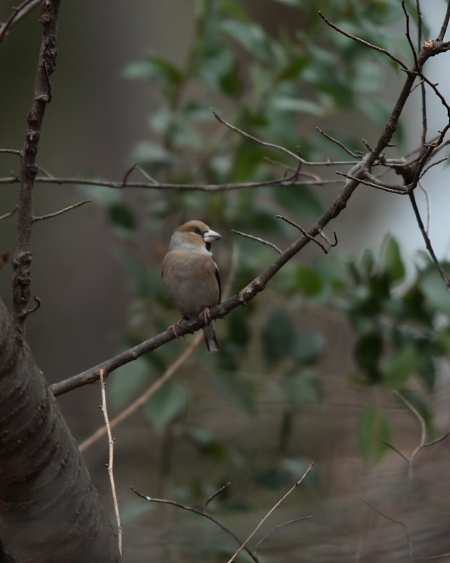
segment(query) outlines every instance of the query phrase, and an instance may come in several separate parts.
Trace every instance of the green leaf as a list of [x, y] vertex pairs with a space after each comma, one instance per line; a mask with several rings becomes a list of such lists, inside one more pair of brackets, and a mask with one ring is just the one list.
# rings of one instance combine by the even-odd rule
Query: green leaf
[[129, 206], [120, 202], [111, 204], [108, 208], [109, 219], [113, 224], [120, 227], [126, 231], [134, 231], [136, 228], [136, 220], [134, 214], [131, 210]]
[[384, 270], [389, 277], [392, 282], [399, 282], [403, 280], [405, 276], [405, 267], [401, 255], [398, 243], [393, 237], [389, 237], [386, 243], [386, 247], [384, 255]]
[[367, 374], [370, 381], [375, 382], [379, 381], [380, 375], [379, 364], [383, 350], [383, 340], [381, 335], [379, 332], [371, 331], [361, 336], [356, 343], [354, 350], [354, 357], [359, 368], [363, 370]]
[[254, 413], [255, 408], [254, 399], [254, 390], [251, 382], [238, 375], [238, 374], [232, 371], [225, 371], [215, 370], [212, 378], [213, 382], [217, 385], [221, 392], [225, 394], [231, 401], [245, 412], [250, 414]]
[[304, 294], [305, 296], [310, 298], [318, 296], [324, 290], [324, 284], [322, 279], [317, 271], [311, 267], [304, 265], [299, 265], [295, 268], [294, 275], [294, 282], [298, 290]]
[[150, 55], [147, 60], [135, 62], [128, 65], [123, 72], [124, 78], [153, 80], [160, 83], [174, 85], [180, 84], [183, 78], [183, 75], [179, 69], [173, 64], [157, 55]]
[[295, 331], [291, 320], [288, 314], [282, 308], [273, 308], [270, 314], [267, 322], [262, 332], [261, 337], [264, 355], [267, 361], [272, 364], [291, 355], [296, 339]]
[[[433, 264], [420, 274], [418, 282], [419, 286], [422, 290], [428, 301], [434, 309], [441, 313], [445, 313], [446, 315], [450, 315], [450, 293], [439, 273]], [[448, 276], [450, 273], [450, 266], [448, 262], [441, 263]]]
[[232, 38], [255, 57], [261, 60], [267, 60], [271, 58], [272, 52], [270, 45], [270, 40], [261, 26], [254, 23], [247, 23], [230, 19], [222, 22], [221, 27], [223, 32], [227, 35]]
[[303, 54], [288, 61], [289, 62], [278, 75], [277, 78], [278, 81], [291, 81], [297, 79], [301, 75], [303, 71], [311, 62], [311, 56]]
[[147, 361], [142, 357], [121, 367], [116, 370], [113, 376], [108, 379], [108, 393], [114, 406], [120, 408], [128, 404], [149, 383], [151, 370]]
[[249, 342], [251, 335], [251, 333], [248, 321], [248, 313], [242, 308], [236, 309], [232, 315], [228, 315], [227, 319], [228, 329], [228, 339], [241, 347], [246, 346]]
[[297, 215], [306, 219], [315, 220], [323, 213], [324, 209], [322, 202], [319, 198], [313, 191], [306, 187], [276, 187], [273, 193], [273, 196], [276, 202], [292, 215]]
[[404, 384], [413, 373], [417, 371], [419, 361], [417, 349], [411, 342], [392, 353], [381, 365], [381, 372], [384, 384], [385, 384], [389, 387], [397, 389], [403, 386]]
[[297, 332], [295, 345], [291, 356], [303, 364], [312, 364], [318, 361], [323, 355], [325, 348], [325, 343], [323, 334], [312, 330], [304, 330]]
[[360, 446], [363, 457], [366, 462], [372, 464], [378, 463], [389, 449], [384, 442], [390, 442], [391, 436], [391, 430], [388, 420], [373, 407], [367, 407], [363, 412], [360, 418], [358, 426], [358, 433]]
[[184, 434], [198, 450], [200, 454], [215, 461], [222, 461], [226, 456], [226, 451], [223, 444], [209, 432], [199, 428], [188, 428]]
[[188, 394], [186, 387], [180, 384], [168, 382], [161, 389], [157, 391], [145, 406], [144, 409], [145, 414], [149, 417], [157, 429], [162, 429], [180, 415], [185, 409], [187, 404]]
[[287, 401], [292, 405], [295, 410], [299, 411], [307, 404], [312, 402], [319, 403], [322, 401], [322, 396], [321, 380], [319, 374], [311, 370], [300, 370], [302, 371], [289, 372], [279, 384]]
[[272, 106], [275, 110], [298, 113], [304, 113], [310, 115], [322, 117], [324, 110], [322, 106], [317, 103], [310, 100], [284, 96], [278, 96], [273, 99]]

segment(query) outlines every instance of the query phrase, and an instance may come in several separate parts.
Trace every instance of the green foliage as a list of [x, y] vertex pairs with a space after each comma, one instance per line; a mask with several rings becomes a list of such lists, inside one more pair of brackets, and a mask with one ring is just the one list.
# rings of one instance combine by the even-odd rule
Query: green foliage
[[375, 463], [381, 460], [381, 459], [388, 449], [385, 442], [389, 443], [391, 438], [391, 432], [389, 423], [385, 417], [377, 410], [373, 407], [367, 407], [362, 414], [359, 423], [359, 439], [362, 455], [366, 462], [371, 463]]

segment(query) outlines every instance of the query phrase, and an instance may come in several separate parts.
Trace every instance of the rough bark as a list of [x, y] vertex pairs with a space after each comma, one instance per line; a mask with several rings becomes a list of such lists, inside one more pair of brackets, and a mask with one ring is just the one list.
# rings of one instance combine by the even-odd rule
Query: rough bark
[[115, 562], [120, 561], [116, 537], [109, 521], [102, 508], [86, 467], [75, 442], [60, 412], [58, 405], [21, 334], [15, 327], [5, 306], [0, 299], [0, 561], [44, 563]]

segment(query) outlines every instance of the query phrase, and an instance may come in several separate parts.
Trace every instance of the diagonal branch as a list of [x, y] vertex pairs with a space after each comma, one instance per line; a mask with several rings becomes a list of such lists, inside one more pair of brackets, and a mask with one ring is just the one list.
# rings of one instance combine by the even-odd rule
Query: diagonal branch
[[[346, 207], [355, 190], [365, 179], [369, 170], [379, 159], [383, 151], [389, 144], [398, 126], [399, 120], [419, 72], [427, 60], [441, 51], [436, 50], [433, 45], [424, 45], [418, 57], [418, 66], [411, 72], [407, 73], [405, 81], [389, 118], [381, 134], [372, 150], [363, 157], [347, 171], [345, 183], [335, 200], [306, 233], [296, 240], [286, 249], [264, 270], [249, 284], [238, 293], [219, 305], [210, 310], [211, 319], [222, 318], [238, 306], [245, 305], [263, 291], [268, 283], [283, 266], [287, 263], [315, 237], [323, 232], [328, 223], [337, 217]], [[50, 386], [55, 395], [59, 395], [83, 385], [93, 383], [99, 379], [100, 367], [104, 368], [106, 377], [110, 372], [174, 339], [175, 335], [172, 330], [168, 330], [110, 359], [79, 374]], [[178, 336], [192, 333], [204, 326], [204, 320], [183, 322], [177, 330]], [[263, 142], [242, 132], [246, 136], [261, 144]], [[432, 155], [432, 148], [427, 147], [425, 153]], [[288, 151], [290, 155], [300, 161], [299, 157]], [[236, 132], [241, 133], [239, 129], [235, 128]], [[440, 139], [444, 138], [441, 132]]]

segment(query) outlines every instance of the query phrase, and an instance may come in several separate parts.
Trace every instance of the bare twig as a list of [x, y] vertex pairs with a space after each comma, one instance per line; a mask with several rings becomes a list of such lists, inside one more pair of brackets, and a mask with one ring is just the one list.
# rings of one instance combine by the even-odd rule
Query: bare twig
[[118, 545], [119, 551], [122, 555], [123, 531], [123, 525], [121, 521], [115, 484], [114, 473], [114, 440], [112, 436], [107, 408], [106, 395], [106, 387], [103, 370], [101, 367], [100, 371], [101, 393], [102, 403], [100, 407], [103, 413], [108, 436], [109, 454], [109, 460], [107, 466], [111, 487], [112, 495], [118, 530]]
[[13, 11], [8, 19], [0, 28], [0, 42], [6, 38], [8, 30], [9, 30], [24, 17], [33, 9], [41, 4], [43, 0], [25, 0], [21, 5], [13, 9]]
[[36, 222], [53, 218], [63, 214], [74, 209], [91, 202], [91, 200], [85, 200], [74, 204], [56, 212], [48, 214], [41, 216], [34, 216], [33, 218], [33, 222]]
[[410, 562], [414, 561], [413, 555], [413, 551], [409, 528], [405, 523], [394, 518], [388, 515], [367, 501], [363, 501], [364, 505], [365, 504], [380, 515], [391, 522], [398, 525], [402, 526], [405, 532], [409, 554], [409, 558]]
[[213, 493], [206, 501], [204, 505], [206, 509], [211, 502], [221, 494], [224, 490], [230, 486], [231, 482], [228, 482], [225, 484]]
[[158, 182], [144, 170], [139, 166], [137, 162], [135, 162], [129, 169], [126, 173], [123, 179], [122, 183], [122, 187], [126, 187], [128, 185], [127, 182], [129, 175], [135, 170], [139, 171], [142, 176], [152, 184], [158, 184]]
[[408, 192], [408, 186], [396, 185], [392, 185], [380, 182], [374, 177], [370, 175], [366, 172], [363, 176], [370, 176], [371, 180], [366, 179], [365, 177], [357, 178], [349, 174], [344, 173], [337, 171], [335, 173], [348, 179], [357, 180], [362, 184], [377, 189], [391, 193], [402, 195], [406, 195]]
[[313, 461], [303, 475], [293, 486], [267, 513], [239, 548], [228, 561], [227, 563], [233, 563], [241, 551], [246, 548], [248, 542], [252, 539], [255, 534], [267, 520], [271, 516], [274, 511], [278, 509], [285, 499], [300, 485], [310, 472], [314, 465]]
[[443, 42], [449, 24], [450, 16], [450, 3], [447, 3], [447, 7], [445, 16], [442, 24], [441, 29], [437, 38], [437, 41], [441, 42], [442, 40]]
[[261, 546], [280, 529], [286, 526], [303, 521], [308, 520], [313, 518], [313, 515], [308, 515], [308, 516], [296, 518], [286, 522], [284, 522], [276, 526], [257, 543], [254, 550], [254, 553], [257, 554]]
[[20, 150], [12, 149], [0, 149], [0, 154], [12, 154], [22, 157], [22, 153]]
[[343, 143], [337, 139], [326, 133], [318, 127], [316, 127], [316, 130], [327, 139], [339, 146], [341, 148], [351, 156], [352, 158], [359, 159], [361, 155], [357, 154], [352, 151]]
[[286, 154], [301, 164], [307, 166], [318, 166], [341, 165], [345, 165], [354, 164], [354, 162], [348, 161], [329, 161], [313, 162], [307, 161], [283, 146], [268, 142], [262, 140], [244, 131], [229, 123], [221, 117], [212, 109], [210, 109], [217, 120], [228, 128], [244, 137], [249, 139], [264, 147], [276, 150], [285, 154]]
[[418, 445], [414, 450], [412, 454], [409, 458], [397, 448], [387, 442], [383, 441], [384, 444], [394, 451], [408, 463], [409, 471], [409, 477], [411, 480], [413, 473], [413, 467], [414, 461], [417, 455], [422, 449], [430, 447], [446, 439], [450, 435], [450, 431], [440, 437], [430, 442], [427, 442], [427, 432], [425, 420], [419, 412], [402, 394], [397, 391], [393, 392], [413, 414], [416, 417], [420, 424], [421, 430], [421, 437]]
[[[21, 175], [20, 180], [18, 230], [17, 243], [13, 261], [13, 311], [16, 322], [18, 328], [23, 331], [27, 312], [27, 305], [30, 298], [30, 290], [31, 280], [30, 267], [32, 256], [30, 243], [33, 223], [33, 202], [32, 197], [35, 179], [38, 173], [37, 156], [46, 106], [51, 101], [50, 78], [56, 67], [56, 37], [60, 0], [48, 0], [42, 3], [41, 23], [43, 27], [40, 53], [37, 70], [32, 107], [27, 117], [28, 126], [21, 164]], [[21, 8], [31, 5], [26, 3]]]
[[34, 307], [28, 308], [26, 309], [24, 313], [26, 317], [31, 314], [37, 311], [40, 307], [42, 302], [41, 301], [37, 296], [34, 296], [34, 299], [35, 303]]
[[14, 214], [19, 208], [19, 206], [17, 204], [11, 211], [1, 216], [0, 215], [0, 220], [3, 220], [10, 217], [14, 215]]
[[231, 228], [231, 232], [238, 235], [255, 241], [272, 248], [279, 254], [283, 253], [282, 252], [282, 251], [279, 247], [272, 243], [261, 238], [232, 229]]
[[319, 11], [320, 17], [324, 20], [327, 25], [341, 34], [371, 49], [375, 50], [384, 54], [401, 66], [404, 70], [408, 70], [408, 67], [401, 60], [385, 49], [372, 44], [364, 40], [345, 31], [339, 27], [334, 24], [329, 20]]
[[277, 215], [276, 217], [281, 219], [298, 229], [303, 235], [316, 244], [322, 249], [325, 254], [327, 255], [332, 245], [328, 240], [323, 234], [321, 230], [318, 234], [321, 236], [329, 243], [329, 248], [326, 247], [319, 241], [313, 236], [309, 234], [306, 230], [299, 225], [293, 221], [281, 215]]
[[410, 200], [418, 225], [423, 238], [427, 249], [439, 273], [447, 288], [450, 292], [450, 279], [440, 262], [436, 255], [430, 239], [428, 235], [427, 230], [424, 225], [415, 197], [414, 192], [411, 192], [409, 195]]
[[[172, 500], [156, 498], [144, 495], [136, 490], [132, 487], [129, 488], [138, 496], [150, 502], [174, 506], [181, 509], [201, 516], [209, 520], [228, 534], [240, 545], [243, 543], [235, 533], [207, 512], [188, 506]], [[255, 563], [259, 563], [259, 560], [248, 548], [244, 547], [244, 549]]]
[[[298, 180], [299, 173], [295, 173], [290, 176], [283, 175], [282, 177], [263, 181], [230, 183], [220, 184], [203, 184], [199, 183], [185, 184], [163, 183], [150, 180], [147, 182], [127, 182], [124, 186], [123, 181], [113, 181], [98, 179], [68, 178], [49, 176], [37, 176], [34, 183], [41, 183], [63, 185], [81, 185], [106, 187], [114, 189], [121, 189], [125, 188], [132, 189], [170, 190], [187, 191], [218, 192], [251, 188], [251, 189], [268, 186], [318, 186], [343, 183], [335, 179], [328, 179]], [[14, 176], [0, 178], [0, 184], [14, 184], [20, 181], [18, 177]], [[330, 165], [333, 164], [339, 165], [345, 163], [327, 161], [322, 164]], [[320, 165], [319, 162], [311, 165]]]

